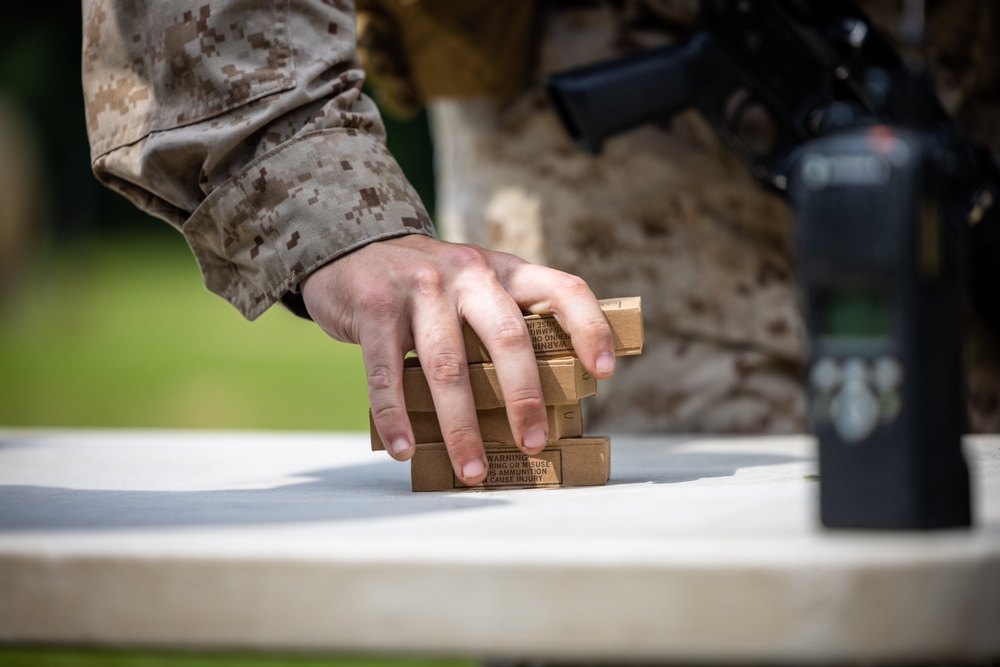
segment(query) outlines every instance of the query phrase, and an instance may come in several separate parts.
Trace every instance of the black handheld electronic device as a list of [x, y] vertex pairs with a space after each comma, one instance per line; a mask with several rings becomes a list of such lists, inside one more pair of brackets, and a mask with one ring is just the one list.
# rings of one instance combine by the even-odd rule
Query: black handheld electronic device
[[804, 298], [810, 346], [810, 368], [807, 380], [811, 418], [819, 442], [821, 519], [829, 527], [876, 528], [927, 528], [970, 525], [969, 475], [961, 452], [961, 438], [966, 429], [962, 358], [965, 229], [941, 209], [958, 175], [948, 168], [956, 162], [945, 158], [950, 148], [940, 137], [878, 125], [829, 135], [810, 143], [791, 169], [789, 194], [796, 213], [796, 242], [799, 283]]
[[905, 60], [856, 3], [846, 0], [703, 0], [700, 27], [681, 44], [553, 75], [546, 84], [549, 98], [572, 139], [594, 153], [607, 137], [645, 122], [664, 122], [681, 109], [696, 107], [764, 185], [788, 197], [796, 219], [798, 277], [805, 304], [811, 354], [807, 381], [820, 453], [821, 519], [829, 527], [904, 529], [967, 526], [971, 521], [968, 473], [960, 446], [966, 429], [962, 356], [963, 311], [970, 294], [984, 318], [1000, 332], [1000, 309], [990, 286], [1000, 283], [1000, 168], [991, 152], [964, 139], [921, 70]]

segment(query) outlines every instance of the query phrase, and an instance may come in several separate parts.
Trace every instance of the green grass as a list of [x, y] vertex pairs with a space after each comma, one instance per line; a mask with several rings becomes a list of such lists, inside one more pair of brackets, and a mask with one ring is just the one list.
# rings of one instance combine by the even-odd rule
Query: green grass
[[[276, 307], [249, 324], [227, 303], [204, 290], [196, 265], [180, 236], [163, 231], [136, 238], [115, 237], [41, 253], [32, 267], [22, 272], [0, 302], [0, 425], [13, 426], [367, 430], [368, 422], [363, 366], [359, 347], [332, 341], [313, 324]], [[365, 657], [131, 651], [67, 648], [0, 647], [0, 667], [391, 667], [472, 667], [472, 661], [390, 657]]]
[[449, 660], [429, 658], [371, 657], [280, 656], [263, 653], [166, 653], [147, 651], [78, 650], [68, 649], [0, 647], [0, 667], [241, 667], [245, 665], [249, 667], [473, 667], [474, 662], [467, 660]]
[[331, 340], [314, 325], [276, 306], [252, 323], [246, 322], [232, 306], [204, 289], [196, 263], [179, 234], [166, 230], [144, 236], [106, 238], [46, 252], [18, 276], [0, 303], [0, 426], [229, 428], [251, 429], [364, 430], [368, 427], [364, 374], [359, 347]]

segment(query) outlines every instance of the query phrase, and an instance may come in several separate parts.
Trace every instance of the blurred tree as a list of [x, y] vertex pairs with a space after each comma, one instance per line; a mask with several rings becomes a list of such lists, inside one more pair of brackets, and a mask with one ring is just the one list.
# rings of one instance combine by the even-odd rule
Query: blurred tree
[[13, 3], [7, 10], [8, 25], [13, 27], [0, 42], [0, 92], [15, 103], [34, 124], [44, 173], [43, 188], [44, 222], [53, 235], [62, 238], [90, 234], [103, 221], [113, 222], [132, 214], [130, 205], [95, 182], [89, 167], [89, 148], [86, 135], [80, 77], [80, 55], [82, 14], [79, 0], [54, 0], [47, 3]]

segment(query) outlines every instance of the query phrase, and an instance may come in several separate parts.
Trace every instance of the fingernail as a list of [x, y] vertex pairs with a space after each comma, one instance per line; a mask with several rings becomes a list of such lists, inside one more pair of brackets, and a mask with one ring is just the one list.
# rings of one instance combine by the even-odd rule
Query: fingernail
[[403, 437], [398, 437], [391, 442], [388, 447], [390, 454], [398, 456], [406, 452], [411, 447], [407, 439]]
[[546, 443], [547, 437], [544, 431], [540, 428], [535, 428], [528, 431], [524, 436], [522, 444], [525, 449], [532, 450], [543, 447]]
[[465, 480], [469, 480], [477, 478], [484, 474], [485, 470], [485, 465], [483, 461], [479, 459], [474, 459], [467, 462], [462, 469], [462, 475]]
[[615, 359], [612, 353], [606, 351], [601, 353], [600, 353], [596, 360], [596, 368], [599, 373], [604, 374], [609, 374], [614, 371], [615, 365]]

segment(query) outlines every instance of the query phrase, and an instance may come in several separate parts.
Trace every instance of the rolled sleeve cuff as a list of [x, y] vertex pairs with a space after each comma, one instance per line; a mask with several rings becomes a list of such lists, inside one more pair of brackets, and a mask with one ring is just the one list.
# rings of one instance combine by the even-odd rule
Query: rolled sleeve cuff
[[380, 140], [362, 130], [337, 128], [301, 136], [258, 158], [209, 195], [184, 225], [183, 232], [200, 265], [207, 288], [232, 303], [249, 321], [254, 319], [287, 294], [297, 292], [299, 283], [317, 268], [371, 242], [413, 233], [434, 236], [433, 226], [419, 197]]

